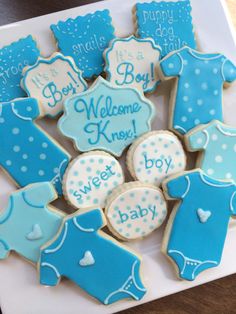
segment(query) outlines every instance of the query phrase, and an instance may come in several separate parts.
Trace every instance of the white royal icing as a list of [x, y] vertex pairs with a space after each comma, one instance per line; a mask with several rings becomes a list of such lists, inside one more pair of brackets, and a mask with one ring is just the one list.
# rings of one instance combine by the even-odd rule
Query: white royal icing
[[99, 152], [80, 154], [69, 166], [65, 176], [63, 187], [65, 195], [70, 203], [77, 208], [84, 208], [96, 205], [104, 208], [106, 198], [112, 191], [116, 187], [124, 182], [124, 177], [122, 169], [118, 161], [114, 157], [107, 153]]

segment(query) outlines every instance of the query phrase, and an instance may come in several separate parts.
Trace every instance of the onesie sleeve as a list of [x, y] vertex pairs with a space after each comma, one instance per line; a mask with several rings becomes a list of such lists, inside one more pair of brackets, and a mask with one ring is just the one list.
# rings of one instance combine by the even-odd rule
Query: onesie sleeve
[[28, 188], [23, 191], [23, 197], [25, 202], [29, 205], [33, 207], [43, 207], [54, 200], [55, 199], [57, 194], [53, 186], [48, 182], [43, 182], [41, 183], [37, 183], [32, 185]]
[[76, 220], [80, 227], [81, 227], [85, 230], [83, 231], [95, 231], [101, 229], [105, 224], [105, 219], [101, 209], [95, 209], [82, 214], [77, 216], [76, 219]]
[[178, 75], [181, 74], [182, 66], [183, 68], [183, 63], [182, 58], [179, 52], [175, 53], [171, 53], [164, 58], [160, 63], [160, 68], [162, 73], [165, 77], [170, 78]]
[[163, 189], [167, 197], [171, 199], [182, 199], [187, 195], [190, 185], [190, 180], [188, 175], [185, 175], [174, 178], [175, 179], [166, 180], [163, 185]]
[[9, 246], [7, 244], [4, 240], [0, 239], [0, 260], [6, 259], [8, 257], [10, 250]]
[[22, 99], [19, 103], [16, 99], [16, 101], [12, 103], [13, 107], [13, 111], [18, 118], [22, 118], [24, 120], [33, 120], [40, 116], [40, 112], [38, 102], [36, 99], [32, 98], [25, 98], [23, 103]]
[[196, 151], [201, 150], [207, 147], [209, 139], [209, 135], [207, 126], [203, 125], [203, 126], [199, 128], [200, 127], [195, 128], [189, 132], [185, 135], [184, 139], [189, 151]]
[[235, 66], [230, 60], [226, 59], [225, 60], [222, 65], [222, 73], [224, 81], [229, 83], [233, 82], [236, 78], [236, 68]]
[[42, 262], [40, 265], [40, 284], [50, 286], [55, 286], [59, 283], [60, 279], [60, 275], [56, 267], [51, 264], [46, 262]]
[[231, 195], [230, 202], [230, 207], [231, 215], [235, 217], [232, 218], [236, 218], [236, 186], [235, 188]]

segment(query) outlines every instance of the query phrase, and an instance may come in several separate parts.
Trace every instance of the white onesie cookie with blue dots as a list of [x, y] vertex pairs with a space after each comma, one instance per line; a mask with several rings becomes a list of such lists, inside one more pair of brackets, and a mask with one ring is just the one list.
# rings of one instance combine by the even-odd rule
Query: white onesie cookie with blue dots
[[145, 134], [136, 140], [129, 149], [127, 156], [127, 165], [132, 177], [144, 183], [150, 183], [159, 186], [164, 179], [171, 175], [184, 170], [186, 166], [186, 156], [180, 140], [172, 133], [167, 131], [153, 131]]
[[105, 201], [108, 195], [111, 194], [112, 190], [119, 185], [124, 183], [124, 175], [121, 167], [118, 161], [110, 154], [100, 151], [95, 151], [82, 154], [72, 161], [67, 170], [64, 178], [63, 187], [64, 194], [69, 203], [76, 208], [87, 208], [96, 205], [101, 207], [105, 207]]
[[146, 184], [137, 181], [126, 183], [116, 188], [108, 198], [106, 204], [105, 212], [108, 222], [108, 226], [111, 232], [119, 238], [123, 240], [132, 240], [142, 238], [148, 235], [156, 229], [161, 226], [165, 219], [167, 214], [167, 206], [162, 191], [158, 188], [152, 185]]

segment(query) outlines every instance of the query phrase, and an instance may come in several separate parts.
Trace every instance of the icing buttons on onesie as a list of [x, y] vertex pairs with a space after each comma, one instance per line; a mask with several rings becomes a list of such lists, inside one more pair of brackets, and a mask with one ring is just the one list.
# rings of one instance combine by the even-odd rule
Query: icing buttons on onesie
[[70, 155], [53, 139], [34, 122], [40, 115], [39, 106], [37, 100], [33, 98], [23, 98], [14, 100], [10, 102], [0, 103], [0, 166], [12, 177], [16, 184], [23, 187], [32, 183], [48, 181], [52, 182], [57, 190], [58, 194], [62, 195], [62, 179], [66, 168], [70, 159]]
[[180, 140], [172, 133], [167, 131], [153, 131], [143, 135], [132, 144], [127, 154], [127, 165], [131, 174], [135, 179], [145, 183], [156, 184], [158, 187], [164, 179], [171, 175], [184, 170], [186, 166], [186, 156]]
[[156, 229], [161, 226], [167, 215], [167, 206], [163, 194], [159, 188], [151, 185], [146, 185], [137, 181], [135, 182], [126, 183], [119, 187], [117, 187], [107, 199], [105, 211], [108, 222], [108, 226], [110, 230], [115, 235], [123, 240], [132, 240], [144, 237], [148, 235]]
[[121, 244], [100, 230], [106, 225], [105, 217], [101, 209], [92, 208], [66, 217], [62, 227], [58, 234], [48, 244], [41, 248], [41, 257], [38, 266], [40, 274], [40, 284], [50, 286], [56, 286], [59, 282], [62, 276], [66, 277], [74, 282], [89, 294], [97, 299], [101, 302], [107, 305], [123, 299], [128, 299], [141, 300], [147, 291], [143, 284], [140, 273], [141, 259], [127, 247]]
[[236, 215], [236, 184], [232, 181], [220, 181], [208, 176], [199, 169], [185, 172], [181, 174], [172, 176], [163, 182], [163, 189], [167, 200], [177, 199], [179, 200], [172, 212], [169, 218], [164, 234], [162, 246], [162, 252], [175, 264], [178, 275], [181, 279], [192, 281], [202, 272], [220, 264], [229, 223], [230, 217]]
[[22, 97], [26, 95], [24, 91], [21, 87], [20, 83], [22, 76], [22, 71], [24, 67], [34, 64], [37, 60], [40, 54], [39, 50], [36, 43], [33, 39], [31, 35], [30, 35], [25, 38], [23, 38], [18, 41], [11, 44], [0, 49], [0, 67], [1, 71], [0, 80], [0, 102], [6, 102], [11, 100], [15, 98]]
[[219, 121], [215, 120], [208, 124], [199, 126], [193, 129], [185, 135], [185, 141], [188, 151], [200, 151], [197, 160], [197, 166], [203, 170], [206, 173], [212, 177], [223, 180], [228, 179], [233, 179], [236, 183], [236, 128], [231, 127]]
[[91, 207], [95, 205], [102, 207], [104, 207], [106, 198], [112, 191], [116, 187], [124, 182], [124, 175], [121, 167], [118, 161], [114, 157], [107, 153], [99, 151], [95, 151], [93, 152], [85, 153], [80, 155], [74, 160], [72, 161], [67, 170], [63, 182], [63, 189], [66, 199], [76, 208], [84, 208]]
[[85, 78], [91, 78], [95, 75], [99, 75], [103, 70], [104, 65], [103, 52], [108, 46], [109, 42], [114, 38], [114, 29], [112, 25], [112, 21], [109, 10], [104, 10], [88, 14], [84, 16], [79, 16], [74, 19], [70, 18], [64, 22], [60, 21], [55, 25], [50, 25], [58, 44], [60, 50], [65, 56], [69, 56], [73, 58], [76, 64], [82, 71]]
[[183, 135], [196, 126], [207, 123], [215, 119], [223, 121], [222, 106], [222, 97], [224, 84], [233, 82], [236, 78], [236, 68], [234, 64], [224, 56], [218, 53], [214, 54], [207, 54], [196, 51], [188, 47], [185, 47], [180, 50], [171, 53], [161, 60], [158, 69], [160, 77], [164, 81], [175, 77], [175, 85], [172, 89], [170, 108], [169, 128], [178, 134]]
[[47, 59], [43, 58], [38, 59], [37, 63], [30, 67], [24, 68], [23, 73], [23, 78], [21, 82], [22, 88], [26, 91], [28, 96], [37, 99], [42, 108], [44, 115], [54, 118], [63, 111], [63, 103], [67, 97], [74, 95], [87, 89], [87, 83], [83, 80], [81, 72], [75, 64], [72, 58], [66, 57], [59, 53], [56, 53]]
[[133, 36], [126, 38], [116, 38], [109, 44], [109, 48], [104, 52], [104, 56], [106, 64], [105, 71], [107, 74], [107, 80], [116, 85], [121, 86], [133, 87], [145, 92], [152, 92], [160, 82], [156, 69], [156, 65], [160, 59], [160, 54], [161, 50], [159, 46], [156, 45], [152, 39], [140, 39]]
[[156, 44], [161, 46], [162, 52], [162, 57], [173, 51], [181, 48], [186, 45], [192, 48], [196, 49], [196, 43], [192, 25], [191, 8], [190, 0], [169, 2], [166, 1], [146, 3], [137, 3], [134, 8], [136, 24], [135, 22], [137, 36], [143, 38], [150, 37], [154, 40]]
[[142, 134], [150, 130], [150, 125], [155, 113], [154, 105], [137, 90], [125, 87], [120, 87], [113, 85], [100, 76], [88, 90], [73, 97], [66, 99], [64, 106], [65, 112], [58, 122], [58, 126], [62, 134], [70, 138], [74, 141], [76, 149], [83, 152], [97, 149], [107, 151], [117, 156], [121, 155], [124, 149]]
[[55, 208], [48, 204], [56, 199], [57, 195], [52, 185], [47, 182], [42, 182], [29, 185], [23, 189], [18, 190], [12, 193], [9, 199], [8, 206], [0, 215], [0, 259], [4, 259], [8, 257], [10, 251], [14, 251], [28, 260], [34, 263], [38, 261], [40, 253], [40, 247], [49, 241], [58, 232], [61, 225], [64, 214]]

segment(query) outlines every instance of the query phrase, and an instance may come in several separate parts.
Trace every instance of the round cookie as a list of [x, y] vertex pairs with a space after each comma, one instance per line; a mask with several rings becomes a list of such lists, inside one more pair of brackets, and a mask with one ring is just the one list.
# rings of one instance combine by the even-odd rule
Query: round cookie
[[161, 226], [167, 215], [167, 206], [162, 191], [158, 188], [154, 186], [136, 181], [134, 182], [126, 183], [116, 188], [108, 198], [106, 204], [105, 212], [108, 222], [108, 226], [111, 232], [119, 238], [123, 240], [132, 240], [144, 237], [148, 235], [156, 229]]
[[106, 198], [116, 186], [124, 183], [124, 175], [121, 167], [118, 161], [114, 157], [107, 153], [100, 151], [92, 151], [94, 152], [85, 153], [80, 155], [69, 164], [63, 182], [63, 189], [65, 197], [71, 205], [77, 208], [84, 208], [91, 207], [95, 205], [102, 207], [104, 207]]
[[145, 183], [156, 184], [158, 187], [164, 179], [171, 175], [184, 170], [186, 166], [186, 156], [181, 143], [177, 137], [172, 133], [168, 131], [153, 131], [145, 134], [135, 141], [130, 148], [127, 155], [127, 166], [131, 174], [135, 179]]

